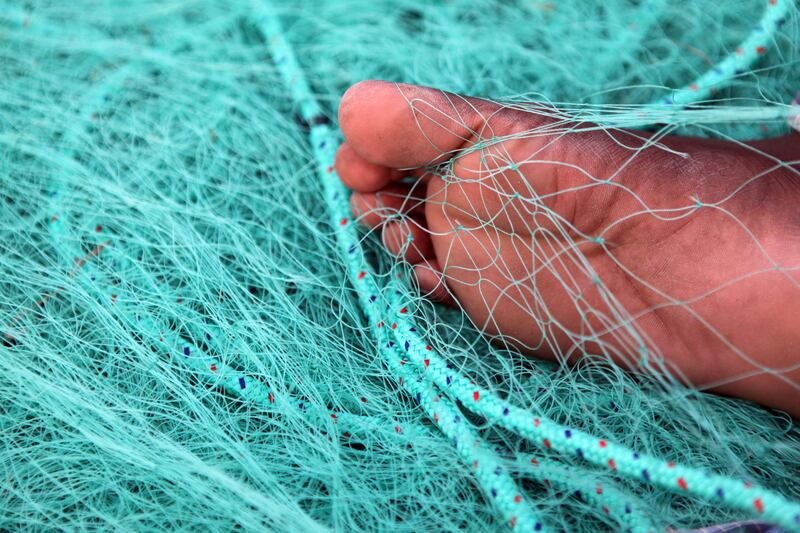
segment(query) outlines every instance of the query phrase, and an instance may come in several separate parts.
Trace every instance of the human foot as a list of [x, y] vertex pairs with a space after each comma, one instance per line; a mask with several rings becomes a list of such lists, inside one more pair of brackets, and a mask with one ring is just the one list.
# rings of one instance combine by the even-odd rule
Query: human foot
[[[381, 229], [387, 250], [413, 264], [421, 289], [440, 301], [455, 299], [482, 331], [533, 355], [572, 361], [586, 353], [605, 353], [622, 366], [661, 366], [695, 386], [749, 399], [800, 415], [800, 181], [797, 172], [780, 164], [780, 159], [800, 160], [800, 139], [790, 138], [744, 145], [716, 140], [679, 137], [652, 138], [652, 134], [595, 128], [592, 124], [569, 122], [553, 109], [542, 107], [532, 112], [416, 86], [370, 81], [355, 85], [344, 95], [338, 115], [346, 141], [337, 152], [336, 169], [342, 181], [354, 191], [351, 206], [364, 225]], [[412, 183], [401, 178], [411, 175], [418, 179]]]

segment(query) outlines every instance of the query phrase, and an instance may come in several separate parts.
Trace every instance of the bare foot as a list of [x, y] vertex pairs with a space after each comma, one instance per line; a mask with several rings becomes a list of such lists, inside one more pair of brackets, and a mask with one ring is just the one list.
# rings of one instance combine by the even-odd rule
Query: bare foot
[[[662, 137], [655, 146], [649, 133], [596, 129], [590, 124], [564, 121], [552, 110], [526, 111], [418, 86], [369, 81], [352, 86], [342, 100], [338, 116], [346, 139], [335, 157], [338, 176], [353, 192], [352, 207], [365, 225], [381, 228], [387, 250], [413, 264], [421, 288], [439, 301], [455, 300], [484, 332], [541, 357], [572, 360], [586, 353], [606, 353], [620, 366], [662, 368], [698, 387], [749, 399], [800, 415], [800, 177], [779, 160], [800, 161], [800, 135], [743, 145], [731, 142], [685, 137]], [[413, 184], [401, 178], [410, 175], [418, 178]]]

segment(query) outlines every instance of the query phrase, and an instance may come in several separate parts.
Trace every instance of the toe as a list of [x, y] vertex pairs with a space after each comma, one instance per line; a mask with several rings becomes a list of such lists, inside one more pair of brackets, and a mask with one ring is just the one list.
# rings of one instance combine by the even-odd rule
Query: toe
[[[443, 160], [478, 137], [497, 120], [498, 112], [503, 108], [498, 104], [486, 100], [465, 97], [435, 89], [404, 84], [379, 81], [363, 81], [351, 87], [343, 97], [339, 109], [339, 121], [344, 135], [352, 149], [369, 162], [389, 168], [412, 168]], [[500, 115], [507, 115], [514, 111], [504, 110]]]
[[345, 142], [337, 150], [334, 164], [337, 174], [344, 185], [352, 190], [360, 192], [374, 192], [383, 188], [391, 182], [402, 177], [402, 173], [390, 168], [372, 163], [355, 152], [350, 144]]
[[373, 228], [381, 225], [388, 220], [399, 216], [414, 215], [422, 215], [424, 210], [423, 198], [417, 194], [414, 187], [403, 184], [393, 184], [381, 190], [373, 193], [352, 193], [351, 198], [351, 207], [353, 214], [361, 224]]
[[420, 289], [424, 296], [438, 302], [453, 306], [457, 305], [447, 287], [439, 263], [434, 259], [429, 259], [424, 262], [414, 267], [414, 274]]
[[433, 248], [430, 237], [427, 231], [419, 221], [410, 217], [389, 222], [384, 225], [382, 235], [383, 244], [390, 253], [412, 264], [416, 264], [433, 256]]

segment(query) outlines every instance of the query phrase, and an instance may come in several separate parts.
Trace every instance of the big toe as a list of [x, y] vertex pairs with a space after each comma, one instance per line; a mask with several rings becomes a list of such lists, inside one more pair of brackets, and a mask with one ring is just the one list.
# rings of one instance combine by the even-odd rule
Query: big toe
[[486, 100], [462, 96], [431, 88], [398, 83], [369, 80], [354, 84], [343, 96], [339, 109], [339, 122], [348, 144], [365, 160], [376, 165], [395, 169], [402, 168], [413, 168], [445, 160], [458, 150], [484, 135], [487, 128], [492, 129], [506, 112], [499, 104]]

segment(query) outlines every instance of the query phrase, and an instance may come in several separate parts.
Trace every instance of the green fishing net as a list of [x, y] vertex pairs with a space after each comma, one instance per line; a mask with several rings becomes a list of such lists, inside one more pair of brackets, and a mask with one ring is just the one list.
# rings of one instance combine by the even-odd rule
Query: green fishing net
[[[510, 526], [490, 487], [465, 460], [464, 445], [440, 428], [387, 359], [386, 339], [374, 334], [348, 269], [350, 260], [324, 184], [313, 133], [319, 125], [335, 127], [339, 99], [350, 85], [366, 78], [400, 81], [504, 100], [512, 105], [544, 100], [604, 124], [653, 128], [668, 124], [671, 132], [743, 140], [787, 133], [786, 106], [800, 87], [800, 18], [792, 4], [767, 38], [768, 43], [698, 105], [675, 105], [671, 95], [705, 75], [757, 32], [770, 1], [613, 0], [609, 2], [536, 0], [368, 1], [0, 1], [0, 457], [0, 530], [458, 530], [487, 531]], [[425, 300], [404, 265], [387, 256], [376, 233], [359, 230], [356, 244], [392, 301], [406, 302], [418, 335], [435, 348], [442, 364], [510, 405], [615, 445], [764, 488], [793, 502], [800, 500], [800, 432], [787, 414], [690, 388], [670, 376], [624, 371], [602, 357], [587, 357], [576, 366], [532, 359], [490, 339], [463, 312]], [[542, 443], [466, 408], [454, 396], [450, 415], [471, 426], [485, 450], [548, 530], [579, 531], [686, 528], [757, 516], [757, 510], [651, 484]], [[303, 115], [269, 32], [279, 30], [321, 111], [314, 121]], [[420, 378], [429, 393], [448, 394]]]

